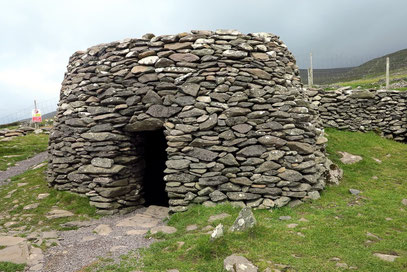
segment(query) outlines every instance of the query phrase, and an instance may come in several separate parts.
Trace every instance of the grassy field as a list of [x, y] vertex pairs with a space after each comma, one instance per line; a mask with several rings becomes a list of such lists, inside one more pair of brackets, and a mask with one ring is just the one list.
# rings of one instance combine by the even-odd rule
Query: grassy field
[[[45, 178], [46, 165], [38, 169], [28, 171], [23, 174], [12, 178], [12, 182], [10, 184], [0, 187], [0, 196], [1, 202], [0, 209], [0, 213], [4, 218], [0, 219], [0, 225], [7, 229], [14, 229], [22, 230], [27, 233], [31, 231], [60, 230], [65, 229], [60, 225], [69, 221], [90, 219], [92, 217], [96, 217], [96, 209], [89, 204], [88, 198], [67, 192], [58, 191], [48, 187]], [[73, 212], [74, 216], [55, 219], [49, 219], [45, 216], [52, 208], [57, 208]], [[28, 205], [38, 203], [38, 207], [31, 209], [23, 209]], [[46, 198], [38, 200], [38, 195], [46, 193], [50, 195]], [[3, 224], [14, 222], [12, 226], [6, 228]]]
[[[363, 89], [376, 89], [383, 88], [384, 85], [385, 87], [385, 75], [381, 75], [379, 76], [375, 76], [351, 81], [343, 82], [336, 83], [335, 85], [344, 86], [350, 86], [354, 89], [359, 87]], [[398, 82], [401, 80], [407, 81], [407, 72], [401, 72], [390, 76], [390, 85], [394, 83]], [[391, 88], [393, 89], [403, 91], [407, 90], [407, 87], [403, 87], [399, 88]]]
[[[204, 228], [209, 225], [213, 227], [222, 222], [227, 230], [233, 222], [239, 210], [228, 205], [224, 205], [211, 208], [197, 206], [184, 213], [173, 215], [169, 221], [169, 225], [176, 227], [178, 231], [170, 235], [156, 235], [161, 241], [153, 244], [150, 248], [123, 256], [120, 265], [110, 263], [107, 258], [83, 271], [130, 271], [140, 269], [144, 271], [165, 271], [169, 269], [177, 269], [181, 271], [223, 271], [223, 259], [232, 253], [244, 255], [263, 271], [267, 268], [277, 268], [283, 271], [343, 271], [346, 267], [360, 271], [378, 272], [391, 271], [407, 271], [407, 207], [402, 205], [401, 200], [407, 197], [407, 145], [384, 139], [372, 133], [354, 133], [326, 129], [329, 139], [328, 152], [332, 160], [344, 169], [344, 178], [339, 186], [330, 186], [322, 194], [321, 199], [293, 208], [287, 207], [270, 211], [254, 211], [259, 224], [251, 230], [241, 233], [231, 233], [227, 231], [224, 237], [212, 243]], [[344, 165], [340, 162], [337, 151], [345, 151], [362, 156], [363, 160], [353, 165]], [[395, 262], [386, 262], [373, 255], [375, 253], [395, 254], [399, 256]], [[207, 221], [210, 215], [223, 212], [229, 213], [231, 217], [211, 223]], [[186, 226], [197, 223], [198, 227], [196, 231], [186, 232]], [[356, 196], [349, 193], [350, 188], [361, 190], [360, 195]], [[280, 221], [279, 216], [292, 216], [292, 220]], [[286, 227], [294, 223], [299, 225], [293, 228]], [[141, 253], [142, 259], [135, 257]]]
[[38, 153], [46, 150], [48, 145], [48, 135], [42, 134], [29, 134], [29, 135], [18, 137], [16, 137], [10, 141], [0, 142], [0, 171], [4, 171], [11, 166], [15, 165], [15, 163], [19, 161], [24, 160]]

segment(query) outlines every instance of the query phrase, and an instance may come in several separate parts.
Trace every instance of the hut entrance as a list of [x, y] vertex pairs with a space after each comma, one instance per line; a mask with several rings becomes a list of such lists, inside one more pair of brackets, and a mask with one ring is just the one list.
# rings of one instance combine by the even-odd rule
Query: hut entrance
[[164, 171], [166, 167], [165, 163], [167, 159], [167, 152], [166, 154], [167, 143], [164, 135], [163, 130], [157, 130], [155, 131], [151, 131], [143, 132], [144, 140], [144, 156], [146, 167], [143, 182], [145, 205], [148, 206], [150, 205], [169, 206], [169, 200], [167, 192], [165, 190]]

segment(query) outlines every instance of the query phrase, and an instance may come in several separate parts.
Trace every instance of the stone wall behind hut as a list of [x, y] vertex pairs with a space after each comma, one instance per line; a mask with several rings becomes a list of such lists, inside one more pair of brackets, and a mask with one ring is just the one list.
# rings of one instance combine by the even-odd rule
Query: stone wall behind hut
[[319, 89], [308, 90], [307, 93], [313, 101], [314, 105], [319, 107], [320, 117], [324, 127], [331, 127], [353, 131], [375, 131], [388, 138], [403, 142], [407, 141], [407, 91], [379, 90], [354, 90], [345, 87], [334, 91], [326, 91]]

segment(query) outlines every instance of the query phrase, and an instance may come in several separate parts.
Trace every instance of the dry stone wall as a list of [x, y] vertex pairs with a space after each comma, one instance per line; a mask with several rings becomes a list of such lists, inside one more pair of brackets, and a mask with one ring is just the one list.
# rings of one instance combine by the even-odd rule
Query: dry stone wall
[[218, 31], [195, 31], [173, 35], [157, 36], [148, 33], [140, 39], [132, 39], [100, 45], [75, 53], [70, 59], [61, 90], [59, 106], [50, 140], [48, 182], [56, 188], [86, 195], [102, 214], [131, 210], [144, 203], [144, 188], [146, 183], [158, 181], [144, 180], [146, 131], [163, 130], [168, 145], [166, 149], [167, 158], [164, 174], [171, 212], [185, 211], [190, 204], [201, 203], [208, 205], [229, 201], [236, 205], [265, 208], [297, 203], [305, 198], [318, 198], [327, 180], [327, 162], [324, 152], [325, 139], [322, 134], [317, 107], [312, 104], [300, 83], [298, 68], [292, 55], [276, 35], [265, 33], [243, 34], [237, 31], [222, 30]]
[[345, 87], [334, 91], [326, 91], [319, 89], [313, 89], [306, 91], [312, 100], [314, 105], [319, 107], [320, 116], [324, 127], [331, 127], [355, 131], [375, 131], [379, 132], [385, 137], [403, 142], [407, 142], [407, 92], [403, 91], [369, 90], [354, 90]]

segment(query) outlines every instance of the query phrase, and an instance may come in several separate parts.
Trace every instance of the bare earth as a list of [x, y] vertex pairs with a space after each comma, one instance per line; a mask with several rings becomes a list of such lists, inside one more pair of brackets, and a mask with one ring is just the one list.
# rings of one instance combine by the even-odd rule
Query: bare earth
[[151, 206], [147, 208], [142, 208], [126, 215], [121, 215], [109, 216], [96, 220], [85, 222], [85, 226], [77, 230], [58, 232], [59, 245], [48, 249], [45, 253], [43, 271], [52, 272], [74, 272], [97, 261], [99, 257], [108, 257], [119, 261], [119, 256], [140, 248], [148, 247], [154, 240], [143, 237], [149, 230], [153, 233], [158, 230], [163, 232], [170, 231], [175, 231], [168, 227], [164, 226], [163, 219], [168, 216], [168, 207]]

